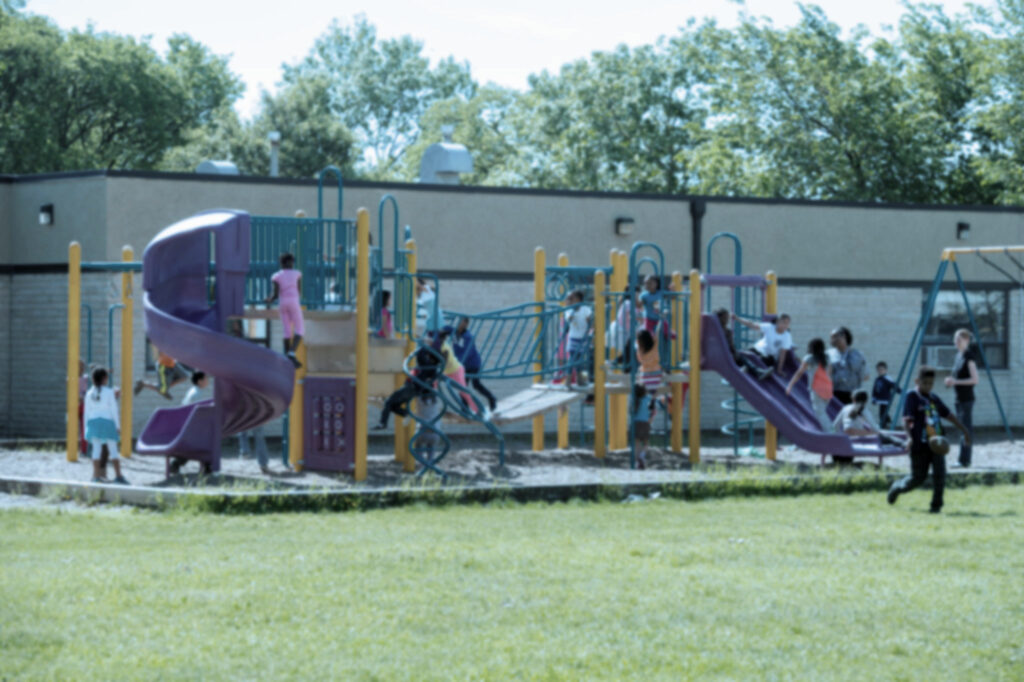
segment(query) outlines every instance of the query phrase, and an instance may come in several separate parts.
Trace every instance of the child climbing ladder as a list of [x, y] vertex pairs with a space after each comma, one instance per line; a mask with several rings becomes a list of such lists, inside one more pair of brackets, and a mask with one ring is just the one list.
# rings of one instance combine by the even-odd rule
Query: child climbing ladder
[[266, 302], [269, 306], [276, 298], [280, 300], [279, 309], [283, 330], [283, 341], [284, 353], [297, 369], [302, 366], [295, 355], [304, 334], [304, 323], [300, 297], [302, 273], [294, 268], [294, 256], [290, 253], [285, 253], [280, 256], [280, 269], [271, 278], [273, 289], [271, 295], [267, 297]]

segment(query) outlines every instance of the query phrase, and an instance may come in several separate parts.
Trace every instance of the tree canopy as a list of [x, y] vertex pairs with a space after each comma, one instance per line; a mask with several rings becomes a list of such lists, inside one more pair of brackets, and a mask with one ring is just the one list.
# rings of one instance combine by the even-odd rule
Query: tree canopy
[[80, 168], [157, 168], [188, 171], [204, 158], [230, 158], [247, 174], [266, 174], [269, 167], [268, 132], [281, 131], [281, 174], [306, 178], [331, 162], [356, 177], [415, 181], [424, 151], [449, 124], [474, 156], [474, 172], [462, 181], [472, 184], [683, 194], [709, 194], [929, 203], [1021, 203], [1024, 193], [1024, 0], [997, 0], [994, 9], [949, 15], [937, 4], [907, 4], [898, 26], [877, 36], [860, 27], [843, 31], [817, 6], [802, 4], [800, 21], [786, 28], [746, 15], [734, 29], [693, 21], [653, 44], [599, 51], [552, 71], [532, 75], [524, 91], [475, 82], [465, 62], [427, 59], [422, 42], [408, 36], [383, 39], [363, 16], [330, 25], [300, 62], [283, 65], [280, 88], [263, 96], [252, 120], [242, 120], [233, 108], [243, 88], [225, 59], [187, 36], [174, 36], [161, 54], [145, 41], [91, 30], [63, 32], [45, 18], [24, 13], [22, 0], [0, 0], [0, 172], [25, 173]]

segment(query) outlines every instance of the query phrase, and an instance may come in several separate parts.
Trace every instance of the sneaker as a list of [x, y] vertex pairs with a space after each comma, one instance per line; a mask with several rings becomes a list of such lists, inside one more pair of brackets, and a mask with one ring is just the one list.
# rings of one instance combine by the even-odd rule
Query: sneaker
[[137, 380], [134, 385], [133, 391], [133, 395], [138, 396], [144, 388], [144, 382], [141, 380]]
[[941, 512], [941, 507], [930, 507], [929, 509], [929, 513], [932, 514], [937, 514]]
[[376, 431], [388, 430], [388, 425], [385, 423], [378, 423], [371, 428], [371, 430]]
[[113, 483], [123, 485], [130, 485], [128, 481], [122, 475], [118, 475], [113, 481]]
[[292, 363], [297, 370], [303, 366], [294, 353], [289, 353], [285, 355]]
[[90, 482], [95, 483], [105, 483], [108, 481], [104, 478], [98, 477], [93, 476], [90, 480]]
[[759, 381], [763, 381], [771, 377], [774, 372], [774, 368], [769, 367], [758, 371], [757, 377]]
[[646, 460], [644, 456], [640, 456], [637, 460], [637, 468], [640, 470], [644, 470], [647, 468], [646, 464]]
[[886, 499], [888, 504], [892, 505], [896, 503], [899, 494], [899, 490], [893, 485], [888, 491]]
[[173, 401], [173, 398], [169, 391], [159, 391], [159, 394], [169, 401]]

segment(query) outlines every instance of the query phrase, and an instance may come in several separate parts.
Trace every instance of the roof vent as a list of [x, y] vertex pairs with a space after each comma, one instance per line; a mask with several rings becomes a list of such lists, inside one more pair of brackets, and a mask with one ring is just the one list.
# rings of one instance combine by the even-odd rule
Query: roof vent
[[195, 172], [199, 174], [232, 175], [236, 176], [240, 174], [238, 168], [233, 162], [225, 160], [203, 160], [197, 167]]
[[441, 127], [443, 141], [429, 146], [425, 151], [421, 161], [420, 174], [420, 183], [459, 185], [459, 175], [463, 173], [471, 173], [473, 169], [472, 156], [464, 145], [452, 142], [452, 137], [455, 127], [449, 124]]

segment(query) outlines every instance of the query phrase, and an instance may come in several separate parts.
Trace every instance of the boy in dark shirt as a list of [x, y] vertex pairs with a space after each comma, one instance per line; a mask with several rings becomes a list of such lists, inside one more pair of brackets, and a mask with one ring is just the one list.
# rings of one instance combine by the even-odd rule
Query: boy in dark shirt
[[943, 505], [944, 480], [946, 472], [945, 455], [934, 454], [929, 445], [930, 435], [941, 435], [941, 419], [945, 418], [961, 430], [969, 445], [969, 436], [960, 420], [954, 416], [937, 395], [931, 394], [935, 377], [935, 368], [923, 367], [918, 372], [915, 390], [906, 397], [903, 419], [905, 428], [910, 438], [911, 474], [894, 483], [887, 495], [888, 504], [894, 504], [901, 493], [907, 492], [919, 486], [925, 481], [930, 466], [933, 473], [933, 493], [930, 509], [930, 513], [939, 513]]
[[879, 425], [880, 429], [888, 429], [890, 419], [888, 413], [894, 393], [900, 393], [900, 388], [896, 383], [887, 373], [887, 364], [883, 361], [877, 363], [876, 370], [878, 374], [873, 385], [872, 394], [872, 403], [878, 405]]
[[421, 346], [416, 353], [416, 359], [415, 379], [411, 377], [407, 378], [404, 385], [389, 396], [381, 413], [378, 424], [374, 426], [374, 430], [382, 430], [387, 428], [389, 415], [393, 413], [403, 418], [409, 415], [407, 404], [410, 400], [428, 395], [439, 376], [444, 365], [440, 348], [440, 338], [432, 339], [431, 346]]

